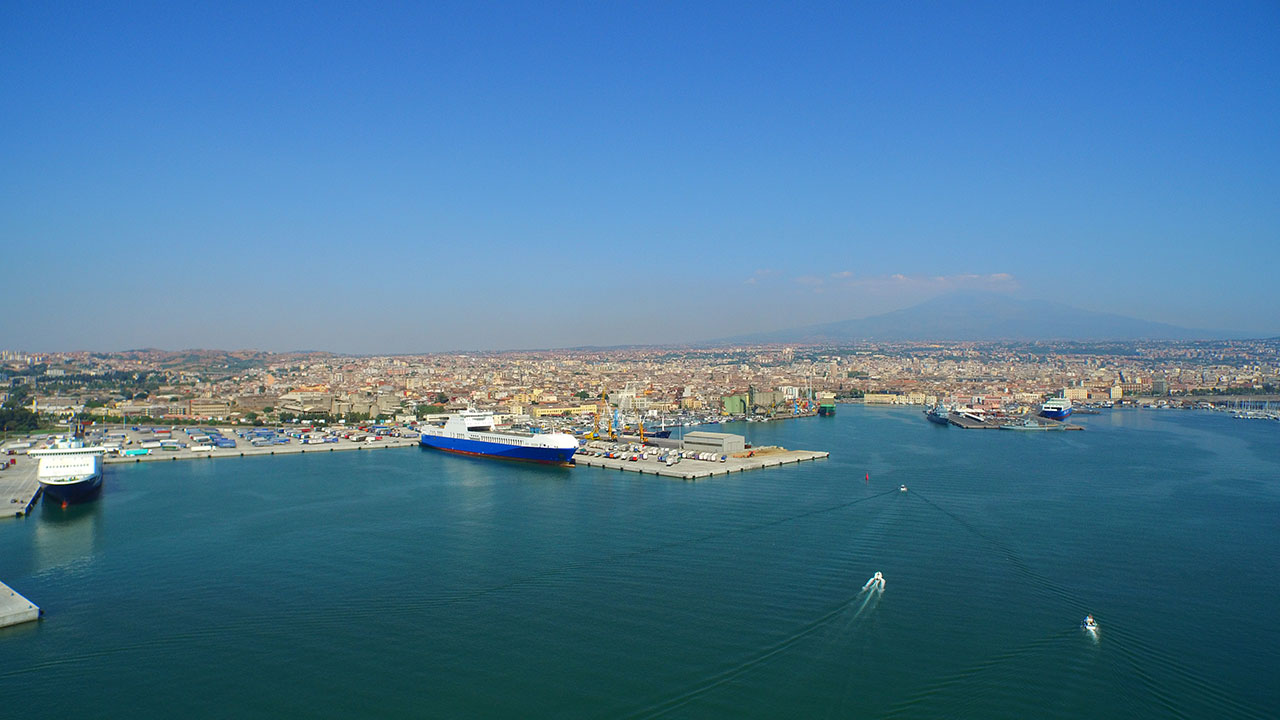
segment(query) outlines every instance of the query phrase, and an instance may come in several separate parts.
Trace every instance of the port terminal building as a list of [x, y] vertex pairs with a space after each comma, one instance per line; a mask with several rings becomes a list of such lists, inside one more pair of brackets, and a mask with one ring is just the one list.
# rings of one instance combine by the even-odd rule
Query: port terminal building
[[682, 442], [683, 449], [695, 452], [706, 452], [726, 455], [744, 452], [745, 448], [745, 437], [737, 434], [696, 431], [685, 433]]

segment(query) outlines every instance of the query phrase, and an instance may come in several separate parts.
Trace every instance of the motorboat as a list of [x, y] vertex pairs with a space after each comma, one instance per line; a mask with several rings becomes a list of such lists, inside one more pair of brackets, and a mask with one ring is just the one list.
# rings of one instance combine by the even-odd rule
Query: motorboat
[[876, 590], [883, 591], [885, 588], [885, 581], [881, 571], [876, 571], [871, 579], [870, 578], [863, 588], [864, 591], [871, 590]]

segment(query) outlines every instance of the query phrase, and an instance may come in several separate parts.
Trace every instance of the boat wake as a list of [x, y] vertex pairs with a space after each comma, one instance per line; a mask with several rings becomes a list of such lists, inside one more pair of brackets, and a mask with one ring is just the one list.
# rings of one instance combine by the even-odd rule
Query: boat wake
[[881, 572], [880, 571], [876, 571], [863, 587], [862, 591], [876, 590], [880, 592], [883, 592], [885, 588], [885, 581]]
[[849, 603], [848, 607], [855, 608], [843, 624], [841, 634], [845, 635], [849, 634], [855, 624], [868, 617], [878, 608], [884, 592], [883, 578], [873, 577], [858, 593]]
[[[456, 590], [452, 592], [428, 594], [418, 598], [412, 603], [413, 607], [430, 607], [445, 606], [482, 599], [493, 594], [539, 584], [551, 578], [581, 571], [587, 568], [614, 565], [621, 561], [653, 554], [662, 553], [711, 541], [768, 530], [802, 519], [842, 510], [896, 493], [894, 489], [858, 498], [836, 504], [814, 508], [778, 518], [720, 530], [649, 546], [569, 563], [486, 587]], [[394, 598], [395, 608], [405, 607], [405, 597]]]
[[[883, 577], [878, 571], [864, 588], [847, 601], [802, 627], [795, 632], [737, 664], [705, 677], [693, 686], [666, 699], [631, 713], [625, 717], [640, 718], [657, 717], [671, 713], [718, 688], [761, 666], [806, 638], [826, 628], [833, 630], [839, 626], [838, 634], [842, 637], [848, 637], [856, 624], [870, 617], [878, 606], [883, 595]], [[843, 615], [845, 619], [842, 625], [837, 624]]]
[[[848, 610], [862, 594], [856, 597], [810, 622], [786, 637], [732, 666], [706, 676], [694, 685], [665, 699], [627, 714], [627, 718], [653, 718], [669, 714], [718, 688], [761, 666], [806, 638], [819, 631]], [[854, 617], [863, 611], [859, 608]], [[868, 595], [878, 595], [873, 592]]]

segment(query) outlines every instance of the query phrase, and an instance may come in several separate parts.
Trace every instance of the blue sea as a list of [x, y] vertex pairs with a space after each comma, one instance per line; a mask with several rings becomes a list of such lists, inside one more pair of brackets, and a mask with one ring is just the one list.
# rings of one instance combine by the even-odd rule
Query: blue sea
[[[29, 518], [0, 521], [0, 578], [46, 610], [43, 621], [0, 631], [0, 715], [17, 718], [681, 717], [694, 718], [1263, 718], [1280, 712], [1280, 424], [1194, 411], [1121, 410], [1071, 418], [1088, 429], [1069, 433], [969, 431], [927, 423], [919, 410], [841, 405], [836, 417], [723, 426], [756, 444], [831, 451], [830, 459], [689, 482], [603, 469], [529, 466], [447, 455], [419, 448], [108, 466], [101, 500], [72, 508], [41, 507]], [[877, 570], [886, 580], [883, 592], [862, 589]], [[1080, 628], [1087, 612], [1101, 623], [1096, 637]]]

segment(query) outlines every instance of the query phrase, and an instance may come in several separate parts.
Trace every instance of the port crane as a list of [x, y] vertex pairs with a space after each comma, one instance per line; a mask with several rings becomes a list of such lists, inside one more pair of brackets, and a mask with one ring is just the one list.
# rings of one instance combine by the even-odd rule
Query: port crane
[[606, 386], [602, 385], [599, 401], [597, 405], [597, 409], [593, 417], [593, 427], [589, 437], [592, 440], [599, 439], [600, 435], [600, 417], [603, 412], [608, 418], [608, 435], [611, 440], [616, 441], [617, 437], [613, 420], [613, 416], [609, 412], [609, 407], [607, 397], [607, 390]]

